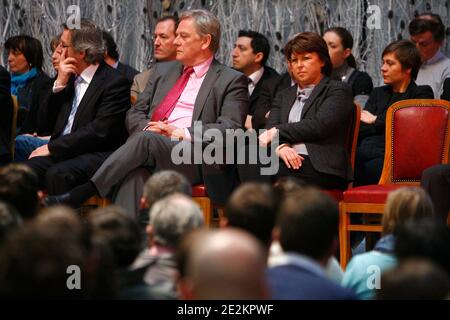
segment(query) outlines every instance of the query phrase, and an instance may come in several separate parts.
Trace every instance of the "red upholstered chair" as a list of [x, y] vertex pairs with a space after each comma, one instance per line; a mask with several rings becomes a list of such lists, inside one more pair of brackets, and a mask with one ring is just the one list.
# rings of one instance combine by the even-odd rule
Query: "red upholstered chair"
[[448, 163], [449, 153], [449, 135], [450, 103], [444, 100], [422, 99], [414, 99], [397, 102], [388, 109], [386, 119], [386, 139], [384, 164], [382, 174], [378, 184], [358, 187], [345, 191], [343, 200], [340, 204], [340, 225], [339, 229], [340, 245], [340, 264], [344, 269], [350, 258], [350, 231], [377, 232], [382, 232], [381, 225], [358, 225], [350, 223], [350, 214], [355, 213], [374, 214], [379, 216], [383, 213], [385, 203], [388, 193], [406, 185], [419, 185], [423, 170], [436, 164]]

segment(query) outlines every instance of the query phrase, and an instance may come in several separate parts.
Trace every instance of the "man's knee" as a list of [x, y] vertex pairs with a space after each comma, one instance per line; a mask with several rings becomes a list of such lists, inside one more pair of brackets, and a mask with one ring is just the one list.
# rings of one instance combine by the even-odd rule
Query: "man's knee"
[[448, 178], [450, 170], [450, 166], [446, 165], [436, 165], [438, 166], [433, 166], [424, 170], [422, 174], [422, 178], [421, 179], [423, 183], [426, 183], [430, 181], [444, 181]]

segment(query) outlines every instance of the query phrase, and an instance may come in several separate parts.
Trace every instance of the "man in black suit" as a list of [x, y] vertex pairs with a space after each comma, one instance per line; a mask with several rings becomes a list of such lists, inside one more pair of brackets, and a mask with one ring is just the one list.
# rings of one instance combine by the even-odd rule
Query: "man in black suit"
[[[248, 78], [248, 89], [250, 97], [249, 106], [249, 112], [244, 126], [248, 129], [252, 128], [256, 129], [263, 128], [265, 124], [261, 123], [261, 119], [255, 122], [253, 116], [260, 109], [268, 110], [278, 81], [280, 76], [275, 70], [266, 65], [270, 52], [270, 46], [266, 37], [258, 32], [240, 30], [232, 52], [233, 64], [234, 69], [243, 72]], [[261, 95], [264, 90], [269, 90], [270, 95]]]
[[115, 69], [122, 75], [127, 78], [131, 85], [135, 76], [140, 72], [128, 65], [124, 64], [119, 61], [119, 54], [117, 49], [117, 45], [114, 40], [112, 36], [107, 32], [103, 30], [102, 36], [103, 34], [103, 39], [105, 46], [105, 52], [104, 61], [109, 65]]
[[0, 166], [1, 166], [11, 161], [11, 129], [13, 113], [13, 105], [11, 97], [10, 88], [11, 84], [10, 75], [6, 69], [0, 66]]
[[[220, 37], [220, 24], [217, 18], [206, 10], [190, 10], [181, 15], [176, 38], [174, 42], [177, 47], [177, 61], [157, 64], [143, 93], [139, 95], [136, 105], [128, 111], [126, 123], [130, 137], [126, 143], [109, 157], [88, 183], [73, 190], [69, 193], [48, 199], [50, 203], [65, 202], [76, 206], [94, 194], [99, 194], [104, 197], [118, 190], [114, 197], [115, 203], [124, 207], [132, 214], [137, 214], [143, 187], [149, 172], [172, 169], [185, 175], [192, 185], [204, 183], [209, 196], [218, 203], [224, 203], [236, 185], [235, 167], [214, 163], [210, 164], [205, 162], [202, 156], [202, 149], [215, 141], [214, 133], [224, 135], [226, 130], [242, 128], [248, 109], [248, 97], [247, 80], [242, 74], [223, 65], [213, 58], [218, 49]], [[178, 154], [183, 151], [182, 159], [174, 159]], [[201, 122], [201, 129], [197, 126], [195, 122]]]
[[66, 192], [78, 185], [87, 182], [111, 152], [125, 142], [127, 135], [124, 123], [126, 112], [130, 105], [129, 85], [128, 81], [103, 61], [104, 50], [102, 40], [102, 31], [89, 21], [81, 20], [80, 28], [70, 29], [65, 25], [60, 38], [60, 43], [57, 49], [61, 54], [61, 59], [57, 77], [50, 96], [47, 102], [49, 114], [53, 114], [56, 119], [53, 133], [49, 143], [34, 150], [26, 164], [34, 170], [39, 178], [41, 186], [48, 189], [49, 194], [57, 194]]

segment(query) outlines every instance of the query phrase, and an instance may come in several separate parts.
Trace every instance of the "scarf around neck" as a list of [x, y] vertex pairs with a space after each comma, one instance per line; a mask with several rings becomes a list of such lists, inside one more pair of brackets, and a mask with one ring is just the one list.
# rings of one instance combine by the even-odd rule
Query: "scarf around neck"
[[21, 74], [12, 74], [11, 77], [11, 94], [17, 96], [19, 91], [31, 80], [35, 78], [38, 74], [38, 72], [36, 68], [32, 68], [31, 70], [25, 73]]

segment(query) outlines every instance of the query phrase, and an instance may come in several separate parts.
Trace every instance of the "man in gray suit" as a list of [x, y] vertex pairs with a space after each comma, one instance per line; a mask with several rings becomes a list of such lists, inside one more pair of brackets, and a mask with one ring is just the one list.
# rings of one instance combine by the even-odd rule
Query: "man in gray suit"
[[[127, 142], [107, 159], [88, 183], [73, 190], [67, 194], [47, 198], [47, 204], [59, 203], [63, 202], [77, 206], [95, 193], [104, 197], [116, 190], [114, 197], [115, 203], [125, 207], [131, 213], [137, 213], [143, 186], [147, 177], [143, 169], [153, 172], [168, 169], [172, 169], [184, 174], [192, 185], [204, 183], [209, 196], [215, 201], [224, 203], [236, 184], [236, 174], [234, 166], [207, 164], [202, 160], [201, 165], [193, 162], [176, 165], [171, 157], [172, 149], [176, 146], [183, 147], [183, 158], [193, 159], [193, 144], [200, 142], [203, 148], [213, 141], [213, 137], [208, 135], [208, 128], [225, 135], [225, 130], [242, 128], [248, 109], [248, 95], [247, 80], [244, 75], [221, 64], [213, 58], [219, 46], [220, 32], [220, 24], [216, 17], [206, 10], [191, 10], [181, 15], [176, 38], [174, 42], [177, 47], [177, 61], [157, 64], [145, 90], [139, 97], [135, 107], [128, 112], [126, 122], [130, 136]], [[194, 124], [201, 120], [202, 132], [194, 131]]]

